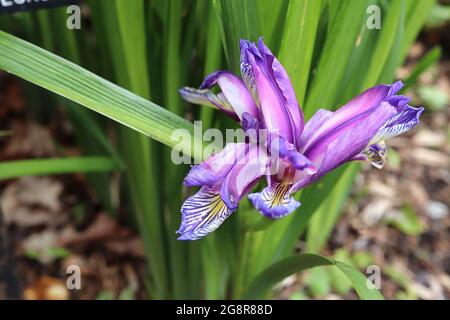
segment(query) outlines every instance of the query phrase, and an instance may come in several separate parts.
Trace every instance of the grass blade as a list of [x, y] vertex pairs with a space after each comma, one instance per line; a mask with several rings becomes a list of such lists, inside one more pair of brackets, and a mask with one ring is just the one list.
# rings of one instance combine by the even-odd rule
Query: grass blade
[[[131, 191], [130, 195], [133, 202], [134, 213], [137, 217], [139, 230], [144, 242], [153, 288], [149, 293], [152, 297], [160, 299], [170, 297], [170, 287], [168, 270], [168, 253], [165, 246], [166, 238], [166, 230], [163, 223], [163, 217], [160, 202], [160, 179], [156, 165], [157, 155], [155, 145], [143, 135], [122, 126], [120, 127], [121, 149], [128, 166], [127, 176]], [[120, 38], [110, 41], [120, 41], [126, 65], [125, 74], [119, 78], [126, 78], [130, 81], [124, 84], [134, 92], [146, 98], [150, 98], [150, 81], [148, 75], [147, 51], [145, 29], [144, 1], [140, 0], [130, 2], [122, 0], [115, 1]]]
[[310, 72], [310, 68], [321, 10], [322, 5], [321, 0], [299, 0], [289, 2], [285, 27], [284, 28], [285, 31], [281, 43], [281, 47], [279, 56], [282, 63], [288, 72], [300, 105], [303, 105]]
[[415, 84], [419, 76], [440, 59], [442, 52], [440, 47], [435, 47], [428, 52], [421, 58], [407, 78], [403, 81], [405, 85], [402, 90], [405, 91], [414, 84]]
[[241, 38], [250, 39], [248, 40], [256, 41], [258, 37], [262, 36], [260, 22], [261, 9], [257, 4], [256, 0], [237, 1], [231, 0], [214, 0], [214, 5], [221, 29], [222, 42], [230, 70], [239, 71], [239, 54], [240, 56], [239, 42]]
[[169, 146], [181, 148], [198, 160], [202, 155], [202, 143], [189, 140], [175, 141], [170, 137], [175, 129], [185, 129], [193, 137], [194, 126], [185, 119], [181, 118], [151, 102], [128, 91], [70, 62], [16, 37], [0, 31], [0, 69], [7, 71], [89, 108]]
[[383, 19], [383, 23], [377, 43], [371, 56], [369, 67], [366, 74], [366, 80], [363, 82], [362, 91], [376, 84], [381, 74], [392, 48], [394, 45], [394, 41], [396, 37], [398, 26], [402, 20], [398, 17], [401, 17], [402, 13], [405, 9], [405, 0], [392, 1]]
[[122, 169], [115, 160], [108, 157], [92, 157], [79, 157], [43, 159], [19, 160], [14, 161], [0, 162], [0, 179], [5, 179], [14, 178], [22, 176], [51, 175], [56, 174], [103, 172], [117, 171]]
[[361, 28], [367, 5], [367, 1], [355, 0], [349, 0], [344, 2], [339, 2], [340, 4], [335, 17], [331, 21], [324, 46], [322, 53], [321, 51], [318, 67], [311, 84], [310, 90], [306, 100], [305, 111], [305, 118], [310, 118], [317, 108], [333, 108], [338, 91], [339, 84], [344, 74], [346, 66], [352, 51], [355, 45], [356, 38]]
[[368, 287], [366, 277], [351, 266], [333, 259], [314, 254], [305, 253], [292, 256], [270, 266], [258, 275], [246, 291], [244, 299], [263, 299], [271, 288], [278, 282], [291, 275], [314, 267], [323, 266], [333, 266], [339, 269], [346, 277], [350, 282], [360, 298], [364, 300], [381, 300], [384, 298], [377, 289]]

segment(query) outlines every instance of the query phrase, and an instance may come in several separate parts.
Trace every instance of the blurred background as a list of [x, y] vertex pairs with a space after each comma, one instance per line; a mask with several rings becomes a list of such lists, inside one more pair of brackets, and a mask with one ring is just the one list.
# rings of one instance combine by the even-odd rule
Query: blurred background
[[[450, 299], [450, 2], [442, 0], [433, 3], [417, 36], [408, 49], [405, 59], [395, 71], [394, 79], [408, 79], [406, 94], [413, 98], [412, 105], [422, 105], [426, 107], [419, 126], [406, 134], [390, 140], [387, 164], [380, 171], [363, 164], [351, 188], [350, 196], [342, 204], [342, 210], [333, 210], [334, 203], [325, 202], [320, 209], [328, 213], [326, 223], [321, 215], [313, 215], [309, 229], [296, 243], [297, 250], [317, 252], [351, 264], [364, 272], [369, 265], [379, 266], [382, 274], [381, 291], [387, 299]], [[87, 174], [39, 175], [0, 179], [0, 299], [149, 299], [146, 257], [151, 260], [153, 254], [141, 236], [139, 218], [133, 216], [124, 186], [124, 176], [119, 172], [108, 174]], [[109, 146], [124, 143], [109, 121], [79, 111], [68, 102], [4, 72], [0, 72], [0, 161], [82, 155], [108, 152]], [[197, 86], [204, 74], [226, 64], [226, 50], [221, 47], [216, 15], [206, 0], [191, 1], [185, 0], [167, 6], [151, 1], [146, 3], [149, 56], [155, 48], [158, 53], [148, 61], [157, 61], [166, 52], [176, 53], [163, 62], [162, 70], [149, 74], [152, 90], [152, 101], [179, 106], [180, 113], [191, 120], [199, 117], [197, 109], [182, 103], [176, 95], [179, 85]], [[115, 34], [112, 19], [116, 13], [100, 1], [82, 1], [82, 30], [70, 31], [64, 27], [67, 14], [64, 8], [46, 9], [0, 16], [0, 28], [58, 54], [122, 85], [129, 80], [120, 80], [120, 71], [115, 73], [122, 57], [115, 57], [110, 53], [116, 44], [108, 41], [106, 33]], [[276, 287], [274, 297], [282, 299], [353, 299], [357, 297], [339, 271], [323, 268], [316, 268], [288, 278]], [[66, 268], [70, 265], [79, 265], [83, 273], [82, 290], [68, 290], [66, 286]], [[176, 69], [188, 69], [172, 85], [166, 75], [177, 73]], [[180, 185], [182, 174], [161, 170]], [[360, 74], [369, 70], [369, 61], [360, 64]], [[217, 124], [211, 114], [201, 114], [202, 119]], [[207, 23], [206, 33], [194, 32]], [[166, 198], [160, 198], [162, 206], [171, 206]], [[180, 20], [172, 20], [174, 11], [179, 13]], [[184, 31], [177, 34], [171, 33], [170, 27]], [[178, 219], [167, 232], [174, 233]], [[206, 56], [196, 53], [208, 50], [212, 51]], [[197, 9], [195, 18], [189, 13]], [[99, 127], [88, 125], [99, 122]]]

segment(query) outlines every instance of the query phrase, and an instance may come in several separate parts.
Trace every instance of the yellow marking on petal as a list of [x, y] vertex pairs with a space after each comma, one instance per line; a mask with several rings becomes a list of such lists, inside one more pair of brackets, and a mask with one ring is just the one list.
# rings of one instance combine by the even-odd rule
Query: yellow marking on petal
[[222, 200], [219, 193], [211, 198], [211, 202], [207, 207], [205, 210], [209, 211], [207, 215], [202, 222], [198, 227], [207, 223], [214, 219], [217, 216], [224, 212], [224, 210], [228, 210], [226, 205]]
[[273, 199], [271, 202], [270, 207], [274, 207], [282, 205], [289, 190], [291, 186], [290, 184], [286, 184], [282, 183], [283, 184], [279, 184], [275, 187]]

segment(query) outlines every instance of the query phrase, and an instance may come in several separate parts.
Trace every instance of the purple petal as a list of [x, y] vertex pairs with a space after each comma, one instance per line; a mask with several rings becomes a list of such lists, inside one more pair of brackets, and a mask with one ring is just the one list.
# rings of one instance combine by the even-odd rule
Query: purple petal
[[240, 42], [240, 68], [242, 79], [243, 79], [255, 102], [259, 103], [259, 99], [256, 90], [256, 80], [253, 73], [252, 67], [249, 62], [247, 55], [247, 51], [250, 47], [251, 43], [249, 41], [241, 39]]
[[[268, 68], [269, 74], [272, 70], [272, 76], [278, 86], [281, 93], [284, 97], [286, 102], [286, 107], [290, 117], [291, 124], [294, 130], [293, 135], [299, 144], [300, 137], [302, 133], [304, 125], [304, 117], [303, 113], [298, 104], [294, 89], [293, 88], [289, 76], [284, 68], [277, 58], [275, 57], [269, 49], [263, 42], [261, 37], [258, 42], [259, 49], [266, 55], [266, 59], [269, 63]], [[270, 62], [272, 62], [271, 69], [270, 66]]]
[[196, 186], [203, 186], [205, 185], [212, 186], [221, 180], [231, 169], [245, 153], [246, 147], [246, 143], [231, 143], [226, 145], [222, 151], [210, 157], [198, 165], [192, 167], [185, 179], [184, 184], [189, 187]]
[[181, 235], [177, 240], [196, 240], [205, 236], [218, 228], [234, 211], [228, 208], [222, 200], [218, 191], [207, 187], [202, 187], [199, 192], [185, 201], [181, 209], [182, 217], [181, 225], [177, 233]]
[[402, 106], [402, 110], [389, 119], [378, 131], [376, 135], [373, 139], [373, 143], [396, 136], [405, 132], [409, 130], [418, 124], [420, 116], [424, 110], [424, 107], [416, 108], [407, 105], [403, 107]]
[[320, 159], [323, 155], [329, 144], [336, 140], [344, 133], [359, 125], [363, 121], [378, 109], [383, 101], [387, 100], [401, 88], [401, 82], [397, 82], [391, 86], [385, 85], [377, 86], [367, 90], [336, 111], [324, 121], [318, 129], [313, 134], [309, 136], [309, 140], [304, 142], [303, 153], [311, 160], [316, 163], [314, 159]]
[[396, 113], [395, 107], [394, 107], [387, 102], [382, 102], [378, 108], [362, 121], [342, 133], [338, 138], [334, 140], [328, 145], [326, 150], [320, 163], [318, 172], [312, 175], [299, 178], [292, 188], [293, 192], [294, 192], [316, 181], [324, 175], [344, 163], [353, 159], [364, 150], [381, 126], [384, 123]]
[[248, 195], [249, 200], [252, 202], [253, 206], [261, 212], [265, 216], [272, 219], [276, 219], [281, 218], [287, 215], [293, 211], [300, 206], [300, 202], [297, 201], [290, 196], [290, 191], [293, 184], [289, 184], [273, 182], [270, 186], [266, 187], [262, 192], [258, 193], [253, 193]]
[[288, 156], [287, 156], [289, 161], [295, 169], [300, 170], [305, 170], [310, 174], [317, 172], [317, 168], [315, 166], [309, 159], [299, 152], [295, 150], [291, 150], [288, 152]]
[[235, 120], [239, 122], [239, 118], [234, 111], [230, 104], [222, 93], [214, 94], [211, 90], [207, 89], [197, 89], [189, 87], [182, 87], [179, 91], [183, 99], [191, 103], [196, 104], [212, 107], [216, 108], [222, 111]]
[[289, 162], [291, 166], [298, 170], [307, 170], [309, 174], [315, 173], [317, 170], [313, 163], [306, 157], [302, 153], [298, 152], [294, 145], [290, 143], [285, 139], [274, 134], [271, 138], [270, 149], [271, 161], [272, 165], [278, 164], [278, 160], [284, 158]]
[[258, 117], [259, 112], [255, 103], [251, 95], [243, 81], [230, 72], [224, 71], [217, 71], [206, 77], [199, 89], [209, 89], [216, 85], [218, 85], [224, 96], [240, 119], [242, 120], [242, 115], [245, 111], [255, 118]]
[[329, 118], [333, 116], [334, 112], [327, 110], [323, 109], [319, 109], [305, 125], [301, 138], [302, 144], [306, 143], [306, 142], [311, 140], [312, 137], [321, 127]]
[[245, 111], [242, 115], [242, 127], [244, 131], [250, 130], [251, 129], [256, 130], [256, 131], [260, 129], [260, 124], [257, 118], [253, 116], [246, 112]]
[[268, 163], [269, 159], [267, 155], [266, 150], [256, 145], [252, 145], [246, 155], [241, 158], [238, 162], [229, 172], [222, 183], [221, 194], [223, 200], [230, 209], [236, 208], [243, 195], [248, 192], [248, 191], [259, 178], [266, 173]]
[[294, 92], [287, 73], [279, 62], [260, 39], [258, 48], [252, 43], [242, 40], [241, 43], [241, 70], [243, 78], [248, 85], [250, 90], [254, 90], [254, 83], [256, 86], [256, 91], [266, 127], [270, 132], [275, 132], [284, 137], [290, 142], [296, 145], [300, 142], [300, 136], [303, 129], [303, 116], [296, 100]]

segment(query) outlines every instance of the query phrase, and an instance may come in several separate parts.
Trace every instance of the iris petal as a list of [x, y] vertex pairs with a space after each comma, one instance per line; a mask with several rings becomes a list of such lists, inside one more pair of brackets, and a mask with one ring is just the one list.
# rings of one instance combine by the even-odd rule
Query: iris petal
[[333, 116], [334, 112], [327, 110], [323, 109], [319, 109], [305, 125], [303, 132], [301, 137], [302, 145], [310, 141], [313, 136], [329, 118]]
[[192, 167], [185, 179], [184, 183], [187, 187], [208, 185], [212, 186], [221, 180], [245, 153], [246, 147], [245, 143], [231, 143], [226, 145], [222, 151], [210, 157], [198, 165]]
[[209, 89], [216, 85], [219, 86], [223, 94], [241, 121], [242, 119], [242, 114], [245, 112], [256, 118], [258, 117], [258, 110], [256, 105], [251, 96], [251, 95], [243, 81], [230, 72], [226, 71], [217, 71], [206, 77], [199, 89]]
[[218, 191], [208, 187], [203, 187], [200, 191], [193, 196], [186, 199], [181, 209], [182, 217], [182, 223], [177, 233], [180, 234], [177, 240], [196, 240], [205, 236], [218, 228], [233, 212], [233, 210], [229, 209], [222, 200]]
[[339, 137], [329, 144], [321, 159], [314, 159], [320, 162], [318, 172], [309, 176], [303, 177], [296, 182], [292, 189], [294, 192], [316, 181], [329, 172], [348, 161], [354, 159], [357, 155], [361, 154], [381, 126], [396, 113], [395, 108], [387, 102], [382, 102], [379, 107], [364, 120], [360, 122], [355, 126], [343, 132]]
[[397, 82], [392, 85], [380, 85], [369, 89], [356, 97], [333, 113], [333, 115], [326, 120], [322, 124], [309, 138], [305, 143], [303, 150], [305, 155], [311, 159], [324, 152], [329, 144], [345, 132], [349, 130], [353, 127], [357, 126], [379, 107], [382, 102], [391, 98], [402, 86], [401, 82]]
[[[243, 112], [248, 113], [255, 118], [258, 117], [258, 110], [255, 103], [252, 98], [243, 81], [230, 72], [224, 71], [217, 71], [206, 77], [199, 89], [185, 87], [180, 90], [180, 93], [184, 99], [192, 103], [215, 107], [223, 111], [237, 121], [241, 121]], [[213, 93], [211, 89], [217, 84], [221, 90], [221, 92], [217, 94]]]
[[286, 138], [291, 143], [297, 146], [300, 142], [300, 136], [303, 129], [303, 115], [296, 100], [294, 91], [287, 74], [283, 67], [260, 39], [258, 46], [248, 41], [241, 41], [241, 73], [250, 91], [255, 92], [263, 115], [265, 125], [268, 130]]
[[221, 193], [222, 198], [229, 208], [236, 208], [243, 195], [248, 192], [251, 187], [257, 182], [260, 177], [266, 173], [268, 161], [269, 161], [266, 150], [256, 145], [252, 145], [246, 155], [240, 159], [236, 165], [232, 168], [222, 182]]
[[253, 193], [248, 195], [249, 200], [252, 202], [253, 206], [261, 212], [265, 216], [272, 219], [276, 219], [281, 218], [287, 215], [296, 209], [300, 206], [300, 202], [297, 201], [290, 196], [290, 191], [293, 184], [279, 183], [273, 183], [264, 189], [259, 193]]
[[239, 118], [234, 111], [230, 104], [222, 93], [216, 94], [208, 89], [197, 89], [189, 87], [182, 87], [179, 91], [183, 99], [191, 103], [196, 104], [207, 106], [219, 109], [235, 120], [239, 122]]
[[396, 136], [405, 132], [409, 130], [415, 126], [419, 123], [419, 118], [424, 109], [423, 107], [419, 108], [415, 108], [408, 105], [405, 105], [402, 110], [397, 113], [386, 122], [378, 131], [376, 135], [373, 139], [373, 143]]
[[251, 44], [249, 41], [240, 39], [240, 68], [242, 79], [243, 79], [255, 102], [259, 105], [259, 99], [257, 93], [256, 84], [256, 80], [246, 52], [250, 49]]

